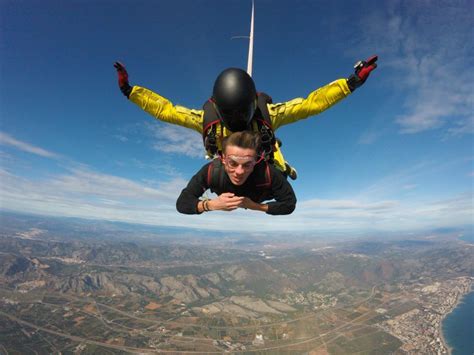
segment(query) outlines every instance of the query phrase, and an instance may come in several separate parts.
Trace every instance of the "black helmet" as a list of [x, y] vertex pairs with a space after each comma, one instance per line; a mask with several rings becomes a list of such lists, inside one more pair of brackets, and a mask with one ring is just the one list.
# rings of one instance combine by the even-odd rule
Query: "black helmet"
[[233, 132], [246, 130], [255, 112], [257, 95], [255, 85], [253, 80], [248, 73], [241, 69], [235, 68], [230, 68], [223, 71], [216, 79], [213, 90], [213, 99], [215, 103], [218, 114], [224, 125]]

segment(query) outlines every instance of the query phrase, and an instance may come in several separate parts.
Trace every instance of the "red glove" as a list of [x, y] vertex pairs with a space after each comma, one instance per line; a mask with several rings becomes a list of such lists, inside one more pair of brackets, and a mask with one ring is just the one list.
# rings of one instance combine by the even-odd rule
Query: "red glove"
[[122, 63], [118, 62], [115, 62], [114, 65], [117, 71], [118, 77], [118, 84], [120, 89], [125, 96], [129, 97], [132, 88], [129, 84], [127, 71], [125, 67]]
[[366, 81], [370, 74], [377, 66], [376, 62], [379, 56], [373, 55], [365, 61], [359, 61], [355, 64], [354, 68], [355, 70], [355, 74], [352, 74], [347, 80], [349, 88], [352, 92], [359, 87]]

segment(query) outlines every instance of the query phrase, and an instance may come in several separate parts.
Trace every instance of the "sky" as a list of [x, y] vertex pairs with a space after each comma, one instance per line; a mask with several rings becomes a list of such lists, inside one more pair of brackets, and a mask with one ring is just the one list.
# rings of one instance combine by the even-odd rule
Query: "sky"
[[474, 6], [472, 1], [383, 1], [255, 0], [254, 79], [258, 90], [271, 94], [275, 103], [306, 96], [315, 89], [352, 74], [355, 61], [378, 54], [378, 67], [363, 86], [326, 112], [276, 130], [286, 159], [298, 170], [298, 180], [290, 181], [298, 198], [297, 210], [289, 216], [271, 216], [255, 211], [214, 212], [191, 216], [177, 213], [174, 201], [196, 171], [206, 163], [201, 136], [194, 131], [157, 121], [125, 98], [118, 89], [114, 61], [126, 64], [131, 84], [146, 87], [183, 106], [199, 109], [210, 96], [215, 77], [227, 67], [247, 67], [248, 40], [231, 37], [249, 35], [251, 0], [154, 0], [41, 0], [1, 0], [0, 13], [0, 210], [53, 215], [227, 232], [288, 234], [337, 232], [350, 234], [411, 231], [473, 225], [473, 134], [473, 59]]

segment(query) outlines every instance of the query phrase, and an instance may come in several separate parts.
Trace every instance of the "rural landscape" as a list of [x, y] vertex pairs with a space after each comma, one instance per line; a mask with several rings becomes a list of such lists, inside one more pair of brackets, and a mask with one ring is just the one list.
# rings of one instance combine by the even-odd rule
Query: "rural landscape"
[[470, 289], [473, 266], [473, 246], [455, 237], [448, 231], [412, 238], [376, 238], [333, 241], [293, 237], [289, 239], [230, 235], [226, 237], [186, 237], [154, 231], [150, 228], [119, 225], [111, 223], [3, 214], [0, 242], [0, 342], [3, 353], [173, 353], [182, 351], [200, 353], [220, 353], [224, 352], [253, 353], [372, 354], [447, 353], [440, 331], [441, 320]]

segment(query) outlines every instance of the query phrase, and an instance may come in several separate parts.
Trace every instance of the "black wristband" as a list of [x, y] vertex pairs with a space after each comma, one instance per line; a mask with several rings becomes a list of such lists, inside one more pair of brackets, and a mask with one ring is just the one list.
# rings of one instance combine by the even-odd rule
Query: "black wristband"
[[124, 95], [125, 95], [128, 99], [131, 93], [132, 89], [132, 87], [127, 83], [125, 84], [124, 85], [120, 87], [120, 89], [123, 94]]
[[357, 75], [353, 74], [348, 77], [347, 82], [349, 89], [353, 92], [364, 83]]

